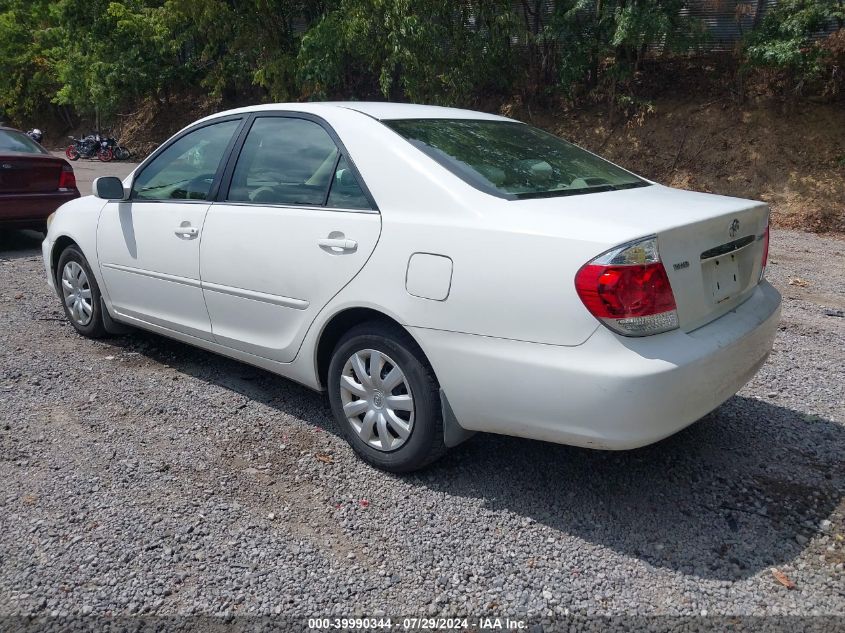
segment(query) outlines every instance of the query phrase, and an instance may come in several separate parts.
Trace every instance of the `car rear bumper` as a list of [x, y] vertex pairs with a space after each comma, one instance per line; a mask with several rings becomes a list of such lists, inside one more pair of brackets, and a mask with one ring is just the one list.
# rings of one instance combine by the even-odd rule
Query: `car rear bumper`
[[0, 194], [0, 225], [8, 228], [14, 226], [26, 227], [39, 226], [46, 221], [47, 217], [62, 205], [69, 201], [81, 197], [77, 190], [63, 192], [37, 193], [27, 194]]
[[600, 326], [585, 343], [570, 348], [417, 328], [410, 328], [430, 360], [460, 426], [470, 431], [483, 431], [602, 449], [629, 449], [653, 443], [680, 430], [709, 413], [742, 388], [765, 361], [771, 349], [779, 321], [781, 297], [765, 280], [743, 304], [716, 320], [688, 334], [679, 330], [649, 337], [626, 339]]

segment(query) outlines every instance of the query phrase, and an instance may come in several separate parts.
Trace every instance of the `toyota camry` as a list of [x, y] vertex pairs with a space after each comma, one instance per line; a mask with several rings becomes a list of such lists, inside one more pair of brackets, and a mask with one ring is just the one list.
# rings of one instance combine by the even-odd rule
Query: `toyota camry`
[[672, 189], [650, 181], [544, 131], [504, 117], [464, 110], [407, 104], [351, 102], [265, 105], [224, 112], [195, 122], [167, 141], [124, 180], [104, 177], [94, 182], [95, 194], [65, 204], [51, 218], [43, 252], [48, 282], [56, 291], [71, 325], [85, 337], [101, 337], [134, 326], [244, 361], [326, 393], [338, 425], [359, 456], [381, 468], [398, 472], [421, 468], [478, 431], [602, 449], [630, 449], [658, 441], [700, 419], [738, 391], [756, 372], [769, 354], [779, 319], [780, 295], [765, 279], [769, 234], [769, 209], [762, 202]]

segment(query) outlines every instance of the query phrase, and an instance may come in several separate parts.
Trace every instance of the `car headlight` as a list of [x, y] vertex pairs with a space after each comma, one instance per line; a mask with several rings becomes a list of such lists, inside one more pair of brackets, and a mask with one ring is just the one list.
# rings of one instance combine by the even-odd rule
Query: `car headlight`
[[46, 223], [48, 230], [56, 214], [56, 212], [52, 212], [48, 217], [47, 216]]

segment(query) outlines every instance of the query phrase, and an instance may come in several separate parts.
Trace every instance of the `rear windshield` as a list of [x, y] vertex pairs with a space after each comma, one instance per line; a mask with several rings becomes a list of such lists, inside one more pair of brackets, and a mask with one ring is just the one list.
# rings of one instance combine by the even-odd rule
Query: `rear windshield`
[[480, 190], [509, 199], [564, 196], [645, 186], [649, 183], [610, 163], [557, 137], [536, 128], [517, 122], [481, 120], [408, 119], [383, 121], [384, 123], [459, 177]]
[[37, 143], [24, 134], [16, 131], [0, 129], [0, 151], [6, 151], [36, 154], [46, 154], [48, 153]]

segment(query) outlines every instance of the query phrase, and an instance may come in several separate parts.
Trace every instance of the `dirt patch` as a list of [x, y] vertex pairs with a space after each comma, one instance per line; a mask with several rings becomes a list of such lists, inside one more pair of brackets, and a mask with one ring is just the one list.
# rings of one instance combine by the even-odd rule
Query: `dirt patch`
[[845, 109], [838, 105], [807, 104], [795, 109], [780, 105], [764, 104], [739, 105], [728, 100], [719, 100], [708, 103], [666, 100], [657, 100], [639, 117], [611, 125], [605, 108], [565, 112], [510, 112], [514, 116], [528, 120], [658, 182], [674, 187], [763, 200], [771, 205], [775, 225], [816, 232], [845, 231]]
[[206, 95], [182, 94], [164, 101], [152, 98], [145, 99], [134, 112], [119, 116], [119, 121], [114, 130], [115, 136], [120, 139], [122, 144], [130, 148], [133, 154], [133, 160], [141, 160], [150, 154], [164, 141], [187, 125], [201, 118], [236, 105], [227, 105], [223, 106], [220, 99]]

